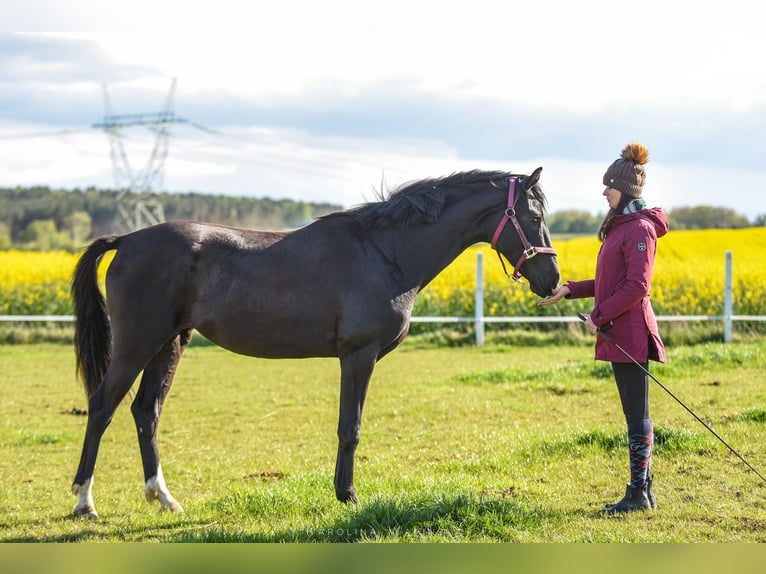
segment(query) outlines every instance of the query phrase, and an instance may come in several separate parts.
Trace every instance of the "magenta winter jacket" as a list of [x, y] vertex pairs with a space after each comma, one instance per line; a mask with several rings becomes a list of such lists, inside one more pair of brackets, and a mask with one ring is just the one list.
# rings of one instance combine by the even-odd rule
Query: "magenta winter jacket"
[[[649, 359], [665, 363], [666, 358], [664, 346], [660, 337], [656, 319], [650, 301], [650, 291], [657, 239], [665, 235], [669, 229], [667, 216], [661, 208], [651, 208], [629, 214], [617, 215], [612, 220], [598, 256], [595, 276], [595, 280], [571, 281], [567, 283], [571, 293], [570, 298], [594, 297], [594, 307], [590, 314], [593, 322], [598, 328], [606, 328], [608, 336], [639, 362], [645, 362]], [[595, 359], [620, 363], [631, 363], [630, 359], [602, 337], [597, 337], [595, 349]]]

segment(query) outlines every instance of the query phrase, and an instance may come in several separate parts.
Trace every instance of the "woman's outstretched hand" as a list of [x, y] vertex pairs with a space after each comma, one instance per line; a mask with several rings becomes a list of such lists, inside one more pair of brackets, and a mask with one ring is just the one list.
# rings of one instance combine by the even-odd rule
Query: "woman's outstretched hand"
[[566, 285], [562, 285], [555, 289], [551, 295], [537, 303], [538, 306], [545, 306], [557, 303], [559, 301], [571, 293], [570, 288]]

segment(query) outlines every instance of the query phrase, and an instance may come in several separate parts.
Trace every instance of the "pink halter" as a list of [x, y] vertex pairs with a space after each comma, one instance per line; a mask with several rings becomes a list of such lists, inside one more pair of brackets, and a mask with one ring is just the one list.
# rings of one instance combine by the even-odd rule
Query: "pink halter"
[[[515, 281], [521, 282], [521, 274], [520, 269], [522, 265], [527, 259], [531, 259], [539, 253], [556, 255], [555, 249], [551, 247], [536, 247], [531, 245], [527, 239], [523, 230], [515, 214], [515, 191], [516, 177], [511, 177], [509, 181], [509, 186], [507, 207], [500, 222], [493, 236], [491, 243], [492, 248], [496, 250], [506, 276]], [[497, 250], [497, 243], [508, 221], [511, 221], [522, 243], [523, 249], [522, 254], [516, 264], [512, 276], [507, 272], [505, 264], [499, 250]]]

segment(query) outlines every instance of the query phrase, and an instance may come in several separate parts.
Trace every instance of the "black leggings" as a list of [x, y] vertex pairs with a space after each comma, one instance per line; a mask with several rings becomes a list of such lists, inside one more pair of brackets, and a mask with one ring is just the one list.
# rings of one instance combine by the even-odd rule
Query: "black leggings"
[[[611, 363], [620, 398], [624, 415], [628, 424], [650, 418], [648, 399], [649, 378], [639, 366], [633, 363]], [[648, 368], [648, 363], [642, 363], [643, 368]]]

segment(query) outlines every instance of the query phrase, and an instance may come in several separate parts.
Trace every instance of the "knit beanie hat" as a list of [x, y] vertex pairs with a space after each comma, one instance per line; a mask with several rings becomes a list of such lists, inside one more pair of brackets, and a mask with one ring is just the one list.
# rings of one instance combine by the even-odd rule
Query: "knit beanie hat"
[[606, 171], [603, 178], [603, 184], [608, 187], [616, 189], [629, 196], [635, 198], [640, 197], [646, 176], [644, 165], [648, 162], [649, 154], [648, 148], [642, 142], [634, 142], [629, 144], [622, 150], [621, 157], [613, 162]]

